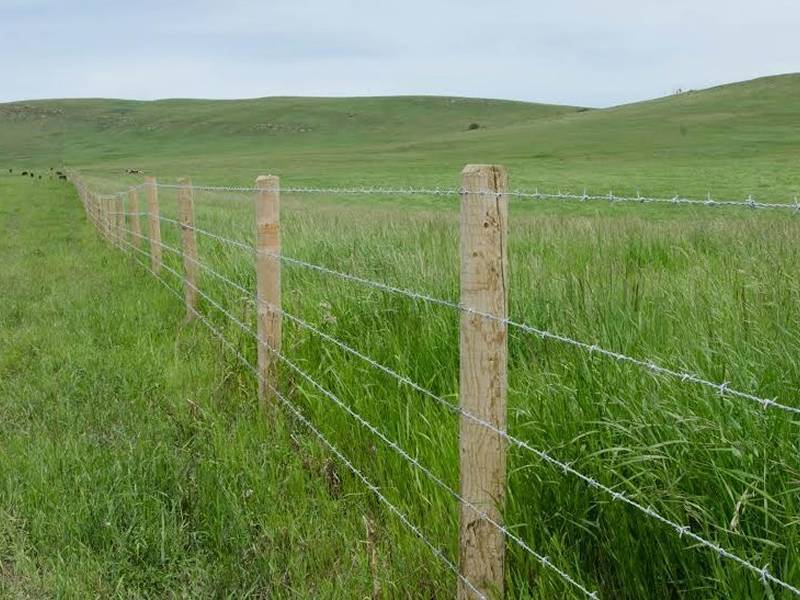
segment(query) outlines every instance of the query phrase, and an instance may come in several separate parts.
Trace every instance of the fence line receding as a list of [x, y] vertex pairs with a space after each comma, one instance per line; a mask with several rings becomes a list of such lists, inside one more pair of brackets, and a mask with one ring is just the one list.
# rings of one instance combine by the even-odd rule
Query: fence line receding
[[[143, 183], [113, 194], [95, 192], [77, 173], [70, 173], [89, 219], [108, 242], [128, 252], [174, 294], [185, 301], [187, 319], [198, 319], [253, 373], [259, 385], [259, 397], [265, 408], [282, 405], [349, 469], [359, 481], [456, 576], [458, 598], [491, 598], [503, 594], [505, 579], [505, 545], [509, 540], [581, 595], [596, 599], [598, 593], [535, 548], [502, 521], [506, 482], [506, 446], [518, 448], [591, 488], [672, 530], [674, 534], [749, 571], [765, 585], [773, 585], [800, 597], [800, 590], [777, 575], [664, 515], [506, 431], [507, 348], [509, 327], [640, 368], [645, 372], [713, 390], [728, 399], [745, 400], [792, 415], [800, 414], [799, 407], [732, 388], [727, 382], [715, 382], [695, 373], [680, 371], [514, 320], [507, 315], [508, 294], [507, 261], [508, 198], [575, 201], [599, 200], [799, 210], [800, 205], [757, 202], [751, 198], [741, 201], [697, 200], [681, 198], [601, 196], [508, 191], [504, 168], [490, 165], [469, 165], [464, 169], [461, 189], [281, 187], [278, 177], [258, 176], [254, 187], [196, 186], [187, 177], [176, 184], [159, 183], [151, 176]], [[280, 236], [280, 197], [282, 193], [365, 194], [452, 196], [460, 197], [461, 297], [459, 301], [443, 299], [344, 272], [282, 254]], [[451, 402], [403, 374], [285, 310], [281, 302], [281, 265], [311, 270], [349, 282], [457, 311], [460, 316], [460, 403]], [[376, 426], [289, 358], [282, 349], [282, 322], [284, 318], [416, 391], [459, 416], [460, 491], [454, 489], [380, 427]], [[280, 389], [280, 365], [290, 370], [402, 459], [460, 503], [459, 558], [451, 558], [354, 465]], [[193, 197], [194, 191], [252, 193], [256, 243], [235, 240], [196, 226]], [[199, 260], [195, 235], [205, 236], [252, 255], [254, 263], [256, 289], [249, 289]], [[255, 330], [203, 291], [200, 273], [205, 273], [238, 292], [257, 311]], [[200, 297], [253, 340], [257, 353], [256, 366], [199, 310]], [[160, 214], [158, 189], [177, 190], [179, 217], [175, 220]], [[180, 229], [180, 249], [161, 240], [161, 223]], [[163, 250], [182, 259], [182, 273], [163, 262]], [[183, 284], [183, 295], [165, 280], [164, 271]], [[138, 191], [145, 191], [147, 211], [139, 209]], [[148, 235], [141, 232], [140, 217], [147, 217]]]

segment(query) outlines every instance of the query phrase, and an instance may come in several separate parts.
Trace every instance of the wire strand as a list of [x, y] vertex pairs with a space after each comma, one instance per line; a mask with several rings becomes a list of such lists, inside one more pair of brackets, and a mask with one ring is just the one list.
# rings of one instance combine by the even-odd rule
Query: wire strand
[[[723, 397], [743, 399], [758, 404], [764, 409], [772, 408], [796, 415], [800, 415], [800, 408], [782, 403], [775, 398], [765, 398], [733, 388], [728, 382], [716, 383], [691, 372], [677, 370], [661, 366], [654, 361], [636, 358], [561, 334], [538, 328], [528, 324], [470, 308], [462, 304], [342, 272], [285, 255], [261, 251], [263, 254], [285, 262], [389, 293], [402, 295], [412, 299], [472, 314], [510, 326], [539, 337], [575, 347], [592, 354], [596, 354], [620, 362], [634, 365], [655, 374], [702, 386], [713, 390]], [[254, 247], [243, 242], [229, 239], [196, 227], [189, 228], [200, 234], [251, 253], [255, 252]], [[178, 221], [162, 217], [166, 221], [179, 225]]]
[[[553, 570], [564, 580], [590, 598], [597, 598], [596, 593], [589, 590], [551, 562], [549, 558], [535, 551], [525, 541], [464, 498], [449, 486], [439, 477], [377, 428], [284, 355], [258, 338], [258, 334], [196, 286], [186, 282], [195, 291], [247, 334], [260, 346], [276, 356], [280, 360], [358, 422], [362, 426], [380, 439], [405, 460], [419, 470], [438, 486], [501, 532], [534, 557], [540, 564]], [[192, 261], [241, 291], [247, 291], [199, 261]], [[283, 309], [275, 311], [298, 323], [307, 324], [299, 318], [289, 315]], [[162, 243], [161, 246], [180, 255], [180, 251]], [[173, 273], [179, 276], [175, 271], [167, 267]], [[260, 303], [270, 308], [270, 304]]]
[[[672, 528], [681, 537], [685, 536], [722, 557], [730, 560], [758, 575], [764, 583], [771, 582], [799, 596], [800, 590], [771, 574], [766, 566], [760, 568], [735, 554], [693, 532], [688, 525], [682, 525], [663, 516], [650, 506], [646, 506], [629, 497], [625, 494], [617, 491], [591, 477], [580, 472], [570, 465], [555, 458], [546, 452], [535, 448], [526, 442], [513, 437], [489, 422], [477, 418], [463, 410], [458, 410], [461, 415], [474, 421], [496, 433], [511, 443], [532, 453], [545, 462], [558, 469], [579, 479], [592, 488], [602, 491], [610, 496], [613, 500], [622, 502], [634, 508], [657, 521]], [[254, 332], [196, 287], [189, 284], [200, 294], [224, 313], [239, 326], [248, 331], [254, 336]], [[174, 273], [178, 273], [170, 269]]]
[[[292, 412], [294, 416], [316, 435], [321, 442], [360, 480], [387, 508], [431, 550], [435, 556], [447, 566], [471, 591], [474, 595], [483, 600], [489, 600], [468, 579], [461, 574], [453, 562], [445, 556], [441, 550], [427, 539], [420, 529], [411, 522], [407, 516], [389, 501], [376, 485], [372, 484], [352, 463], [346, 456], [323, 435], [299, 409], [271, 384], [263, 378], [258, 369], [254, 366], [195, 308], [189, 307], [193, 314], [199, 318], [213, 334], [226, 344], [229, 348], [246, 367], [254, 373], [258, 380], [268, 387], [273, 394]], [[176, 297], [183, 300], [179, 292], [173, 289], [163, 278], [149, 270], [143, 262], [136, 257], [137, 262], [159, 279]], [[147, 253], [135, 247], [121, 237], [117, 236], [119, 240], [126, 244], [131, 248], [147, 256]], [[182, 277], [179, 273], [166, 265], [161, 265], [178, 278]]]

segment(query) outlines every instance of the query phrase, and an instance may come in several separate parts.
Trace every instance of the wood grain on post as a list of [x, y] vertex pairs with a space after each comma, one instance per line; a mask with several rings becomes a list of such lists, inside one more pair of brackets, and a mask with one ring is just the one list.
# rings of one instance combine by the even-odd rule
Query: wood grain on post
[[280, 254], [281, 250], [280, 233], [280, 209], [279, 176], [260, 176], [256, 179], [255, 208], [255, 230], [257, 306], [259, 398], [263, 408], [268, 408], [273, 397], [270, 386], [277, 387], [277, 355], [281, 350], [281, 267]]
[[194, 319], [197, 303], [197, 291], [199, 266], [197, 246], [194, 225], [193, 191], [190, 177], [178, 179], [178, 206], [181, 231], [182, 249], [183, 253], [185, 302], [187, 310], [186, 321]]
[[147, 176], [145, 182], [147, 191], [148, 213], [149, 237], [150, 241], [149, 246], [151, 261], [151, 270], [156, 274], [160, 273], [162, 261], [162, 254], [160, 224], [158, 196], [158, 191], [155, 177]]
[[128, 194], [128, 199], [131, 227], [131, 241], [135, 249], [139, 249], [141, 246], [141, 225], [139, 211], [140, 213], [138, 194], [137, 188], [130, 188]]
[[[461, 284], [461, 304], [468, 309], [506, 319], [508, 282], [507, 277], [507, 175], [504, 167], [493, 165], [468, 165], [463, 169], [460, 226]], [[506, 427], [507, 368], [507, 324], [465, 310], [460, 315], [460, 406], [462, 411], [503, 431]], [[504, 437], [462, 415], [460, 419], [460, 485], [462, 497], [497, 523], [502, 523], [501, 515], [506, 489], [506, 445]], [[460, 539], [459, 568], [462, 575], [487, 597], [503, 597], [505, 535], [472, 508], [462, 504], [460, 518]], [[472, 591], [459, 579], [458, 599], [472, 598]]]

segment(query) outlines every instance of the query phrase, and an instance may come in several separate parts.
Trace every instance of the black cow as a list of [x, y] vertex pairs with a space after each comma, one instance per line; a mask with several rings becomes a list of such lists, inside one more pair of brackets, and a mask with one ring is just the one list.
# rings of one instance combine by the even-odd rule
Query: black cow
[[13, 168], [10, 168], [8, 169], [9, 173], [13, 173]]
[[34, 178], [34, 174], [32, 171], [30, 174], [31, 179], [32, 178]]
[[61, 174], [60, 176], [59, 174], [59, 179], [62, 180], [66, 181], [67, 179], [66, 175]]
[[27, 176], [28, 174], [28, 172], [26, 171], [24, 171], [20, 174], [23, 176]]

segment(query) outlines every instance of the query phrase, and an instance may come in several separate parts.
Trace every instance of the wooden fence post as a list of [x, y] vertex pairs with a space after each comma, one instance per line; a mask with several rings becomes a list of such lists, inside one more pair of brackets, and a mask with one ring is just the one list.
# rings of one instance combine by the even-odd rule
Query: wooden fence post
[[259, 398], [264, 409], [268, 408], [273, 397], [269, 386], [277, 386], [277, 361], [276, 354], [281, 352], [281, 333], [282, 325], [280, 276], [281, 272], [281, 262], [279, 256], [281, 251], [280, 234], [280, 181], [278, 176], [260, 176], [256, 179], [255, 210], [255, 232], [257, 304], [259, 391]]
[[109, 242], [112, 240], [111, 235], [110, 218], [110, 214], [109, 201], [107, 197], [101, 196], [100, 200], [102, 207], [103, 229], [103, 236], [106, 241]]
[[[460, 406], [462, 411], [504, 432], [506, 427], [507, 364], [507, 324], [475, 313], [488, 313], [500, 319], [506, 319], [508, 286], [507, 273], [507, 175], [504, 167], [493, 165], [468, 165], [463, 169], [460, 226], [461, 284], [461, 303], [465, 309], [460, 316]], [[506, 488], [506, 439], [462, 414], [460, 418], [460, 484], [462, 497], [499, 524]], [[461, 504], [459, 567], [461, 574], [488, 597], [503, 597], [505, 535], [472, 508]], [[471, 590], [459, 579], [458, 598], [464, 600], [473, 596]]]
[[96, 203], [93, 192], [86, 191], [87, 199], [90, 209], [90, 219], [93, 226], [97, 229], [98, 222], [97, 215], [97, 208]]
[[103, 235], [103, 222], [102, 207], [102, 203], [100, 199], [96, 193], [92, 192], [93, 200], [95, 207], [95, 225], [97, 233], [102, 237]]
[[120, 250], [126, 250], [127, 233], [125, 209], [125, 204], [123, 198], [117, 197], [114, 203], [116, 211], [116, 224], [118, 236], [117, 244]]
[[178, 194], [178, 204], [183, 254], [185, 303], [187, 309], [186, 322], [194, 319], [197, 302], [197, 292], [199, 265], [194, 223], [193, 196], [191, 178], [185, 177], [178, 180], [179, 185]]
[[151, 270], [156, 274], [160, 273], [162, 261], [162, 254], [159, 211], [158, 194], [156, 178], [148, 175], [145, 179], [145, 183], [147, 187], [148, 211], [149, 237], [150, 239], [149, 246], [151, 261]]
[[138, 194], [137, 188], [133, 187], [129, 189], [128, 196], [128, 212], [130, 213], [131, 233], [131, 241], [135, 249], [139, 249], [141, 246], [141, 235], [140, 213]]

